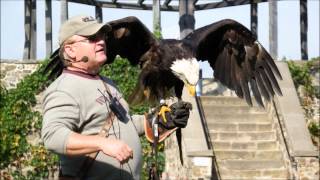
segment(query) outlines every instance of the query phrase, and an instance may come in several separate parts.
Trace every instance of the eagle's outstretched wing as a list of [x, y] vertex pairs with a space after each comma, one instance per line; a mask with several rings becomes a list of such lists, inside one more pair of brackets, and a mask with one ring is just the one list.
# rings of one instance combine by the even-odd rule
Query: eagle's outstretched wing
[[59, 76], [62, 73], [64, 66], [63, 62], [60, 60], [59, 51], [60, 53], [60, 48], [59, 48], [53, 52], [49, 58], [49, 62], [45, 67], [43, 73], [44, 74], [48, 74], [48, 78], [49, 80], [53, 80]]
[[[135, 17], [127, 17], [121, 19], [109, 22], [108, 23], [111, 27], [113, 29], [106, 34], [106, 49], [107, 59], [106, 63], [108, 64], [112, 63], [117, 55], [128, 59], [132, 65], [143, 64], [143, 59], [140, 58], [144, 54], [150, 49], [151, 45], [157, 44], [157, 39], [153, 35], [141, 21]], [[49, 79], [54, 79], [61, 74], [64, 67], [63, 63], [60, 59], [59, 53], [60, 49], [59, 47], [50, 57], [50, 61], [46, 67], [44, 71], [45, 74], [49, 73]]]
[[275, 77], [275, 75], [282, 80], [281, 75], [275, 64], [273, 59], [257, 40], [251, 32], [245, 27], [239, 23], [233, 20], [226, 19], [198, 29], [182, 40], [193, 47], [195, 56], [199, 60], [207, 60], [214, 71], [214, 77], [229, 88], [235, 91], [238, 96], [242, 98], [244, 97], [249, 105], [253, 105], [250, 94], [250, 87], [258, 104], [263, 106], [262, 95], [266, 100], [270, 100], [276, 92], [280, 95], [283, 95]]
[[130, 17], [123, 18], [118, 20], [112, 21], [108, 23], [113, 29], [107, 34], [106, 45], [107, 43], [107, 63], [112, 63], [116, 56], [116, 55], [120, 55], [121, 57], [126, 58], [130, 61], [130, 63], [134, 65], [139, 64], [144, 64], [140, 61], [142, 55], [146, 53], [150, 48], [153, 44], [157, 43], [157, 40], [144, 24], [138, 19], [135, 17], [130, 16]]

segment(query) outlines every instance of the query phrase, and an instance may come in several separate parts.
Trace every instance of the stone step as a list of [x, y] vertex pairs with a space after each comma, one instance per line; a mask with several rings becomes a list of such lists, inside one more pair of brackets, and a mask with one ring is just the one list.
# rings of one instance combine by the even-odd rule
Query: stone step
[[219, 160], [237, 160], [235, 159], [242, 160], [283, 160], [282, 153], [280, 150], [268, 150], [270, 151], [264, 150], [215, 150], [214, 153], [218, 161]]
[[214, 150], [255, 150], [275, 150], [279, 148], [278, 142], [275, 140], [270, 140], [252, 141], [226, 141], [217, 140], [213, 141], [213, 146]]
[[273, 122], [267, 117], [269, 116], [265, 113], [251, 114], [216, 114], [209, 111], [205, 111], [204, 114], [207, 122], [226, 122], [230, 123], [237, 122], [250, 122], [254, 123], [259, 122]]
[[241, 141], [247, 141], [264, 140], [276, 140], [276, 133], [273, 131], [265, 131], [247, 132], [219, 132], [211, 130], [210, 131], [210, 135], [212, 142], [216, 141], [217, 140], [222, 140]]
[[251, 122], [247, 122], [249, 123], [243, 122], [238, 123], [234, 122], [208, 122], [208, 127], [210, 130], [219, 131], [259, 131], [271, 131], [273, 128], [273, 124], [269, 122], [255, 122], [257, 123]]
[[231, 170], [261, 170], [270, 169], [281, 168], [285, 168], [284, 162], [281, 160], [218, 160], [217, 162], [219, 167], [219, 171], [220, 169]]
[[[213, 105], [230, 106], [248, 106], [248, 105], [245, 100], [237, 97], [227, 97], [209, 96], [201, 96], [200, 99], [203, 106], [209, 105]], [[257, 103], [253, 100], [253, 106], [257, 107]]]
[[242, 106], [229, 106], [211, 105], [205, 105], [207, 106], [203, 106], [204, 111], [210, 114], [245, 114], [249, 113], [252, 114], [256, 114], [267, 113], [267, 111], [265, 109], [256, 107]]
[[220, 170], [220, 174], [222, 178], [222, 180], [232, 180], [236, 179], [243, 180], [251, 180], [255, 179], [260, 180], [264, 180], [264, 179], [268, 180], [272, 179], [273, 180], [279, 179], [284, 180], [288, 179], [289, 175], [288, 171], [284, 168], [279, 168], [281, 169], [275, 169], [255, 170], [229, 170], [231, 169], [225, 170]]

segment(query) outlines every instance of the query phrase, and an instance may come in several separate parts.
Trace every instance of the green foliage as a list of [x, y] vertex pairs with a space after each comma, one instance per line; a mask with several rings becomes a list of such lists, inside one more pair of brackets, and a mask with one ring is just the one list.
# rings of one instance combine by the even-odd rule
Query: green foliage
[[158, 39], [162, 39], [162, 36], [160, 24], [157, 24], [153, 33], [156, 38]]
[[[36, 99], [35, 95], [42, 91], [47, 84], [47, 78], [40, 73], [43, 69], [43, 65], [47, 63], [45, 60], [42, 65], [32, 74], [25, 77], [21, 82], [17, 84], [17, 88], [8, 90], [1, 86], [0, 117], [0, 169], [6, 168], [9, 164], [17, 166], [16, 170], [11, 174], [18, 179], [26, 179], [28, 177], [45, 177], [48, 171], [47, 166], [41, 166], [41, 163], [37, 163], [32, 161], [34, 169], [28, 173], [27, 177], [23, 176], [21, 170], [22, 168], [28, 166], [28, 162], [24, 159], [29, 156], [31, 160], [37, 157], [42, 157], [37, 153], [29, 154], [33, 149], [42, 147], [40, 146], [33, 146], [28, 143], [27, 138], [28, 135], [38, 133], [41, 126], [41, 120], [42, 118], [39, 112], [33, 110], [32, 107], [36, 105]], [[45, 151], [46, 155], [44, 160], [51, 162], [54, 162], [54, 156]]]
[[[298, 65], [293, 61], [288, 61], [288, 63], [289, 69], [291, 74], [296, 88], [298, 88], [300, 85], [304, 87], [308, 96], [312, 97], [316, 95], [317, 95], [315, 88], [312, 85], [312, 78], [310, 74], [311, 65], [313, 61], [310, 61], [305, 64], [299, 65]], [[316, 61], [315, 59], [314, 61]]]
[[315, 122], [311, 122], [308, 126], [308, 128], [310, 132], [313, 136], [320, 137], [320, 124]]
[[[49, 173], [57, 170], [57, 164], [58, 160], [57, 156], [52, 153], [47, 151], [41, 143], [35, 146], [28, 143], [27, 136], [31, 134], [40, 134], [42, 118], [41, 114], [33, 109], [36, 104], [36, 99], [35, 95], [40, 93], [43, 89], [51, 83], [47, 81], [47, 77], [43, 76], [41, 73], [48, 61], [44, 61], [34, 73], [25, 77], [17, 86], [17, 88], [8, 90], [2, 86], [0, 86], [0, 93], [1, 91], [0, 101], [0, 170], [6, 169], [9, 165], [16, 167], [9, 172], [14, 179], [39, 179], [48, 178]], [[130, 65], [127, 59], [117, 58], [114, 63], [108, 65], [102, 70], [101, 74], [106, 76], [113, 80], [118, 86], [120, 90], [124, 95], [126, 99], [132, 91], [136, 84], [139, 72], [139, 69]], [[144, 162], [142, 176], [143, 180], [147, 175], [146, 161], [154, 158], [150, 156], [151, 154], [151, 147], [145, 138], [141, 138], [143, 149], [143, 158]], [[160, 163], [159, 168], [162, 172], [164, 165], [163, 144], [160, 144], [159, 149], [159, 155], [158, 162]], [[148, 110], [148, 106], [137, 106], [132, 108], [132, 113], [137, 114], [142, 114]]]
[[[312, 84], [312, 78], [311, 73], [320, 72], [319, 65], [320, 67], [320, 57], [316, 57], [318, 58], [314, 58], [307, 62], [302, 64], [297, 64], [293, 61], [288, 61], [288, 63], [289, 69], [291, 74], [296, 88], [300, 87], [298, 86], [303, 86], [306, 92], [305, 97], [302, 98], [302, 107], [304, 108], [306, 115], [307, 119], [311, 117], [313, 113], [309, 106], [310, 106], [313, 98], [320, 98], [320, 94], [319, 89], [316, 89]], [[319, 122], [310, 122], [308, 126], [309, 131], [313, 136], [320, 137], [320, 126]]]

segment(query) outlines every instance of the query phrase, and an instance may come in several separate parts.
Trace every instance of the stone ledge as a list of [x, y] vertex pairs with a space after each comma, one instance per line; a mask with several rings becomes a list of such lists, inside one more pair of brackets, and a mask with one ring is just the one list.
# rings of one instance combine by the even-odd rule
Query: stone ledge
[[295, 89], [288, 66], [286, 62], [276, 62], [277, 65], [282, 75], [283, 79], [282, 81], [278, 81], [283, 93], [283, 97], [276, 97], [275, 99], [277, 103], [277, 108], [284, 122], [285, 128], [288, 133], [289, 146], [291, 147], [292, 151], [292, 156], [298, 157], [302, 157], [313, 156], [318, 154], [313, 145], [311, 141], [311, 138], [306, 127], [306, 123], [304, 118], [304, 114], [299, 102], [298, 96]]
[[201, 122], [201, 120], [198, 107], [195, 98], [190, 96], [187, 91], [184, 87], [183, 92], [182, 99], [187, 102], [191, 103], [193, 108], [191, 112], [190, 111], [190, 115], [187, 127], [182, 129], [183, 139], [185, 146], [185, 150], [187, 154], [190, 152], [201, 151], [205, 151], [209, 150], [206, 140], [206, 138], [203, 126]]
[[26, 60], [23, 60], [19, 59], [21, 60], [13, 59], [1, 59], [0, 61], [1, 65], [2, 63], [15, 64], [39, 64], [42, 60], [43, 62], [42, 58], [41, 60], [30, 59]]
[[204, 151], [193, 151], [187, 152], [187, 156], [192, 157], [214, 157], [213, 150], [206, 150]]

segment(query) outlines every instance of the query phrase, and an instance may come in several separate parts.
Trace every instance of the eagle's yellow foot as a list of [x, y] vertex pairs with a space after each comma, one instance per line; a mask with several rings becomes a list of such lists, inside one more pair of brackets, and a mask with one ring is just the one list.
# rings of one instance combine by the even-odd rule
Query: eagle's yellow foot
[[167, 120], [165, 114], [167, 112], [171, 112], [171, 110], [167, 105], [163, 105], [162, 107], [161, 105], [161, 108], [158, 114], [160, 117], [161, 115], [163, 120], [166, 124]]

